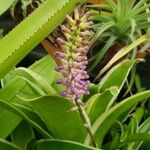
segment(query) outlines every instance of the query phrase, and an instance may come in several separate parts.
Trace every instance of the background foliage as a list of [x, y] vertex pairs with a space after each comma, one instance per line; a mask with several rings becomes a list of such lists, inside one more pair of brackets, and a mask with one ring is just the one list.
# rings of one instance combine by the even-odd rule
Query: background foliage
[[[82, 111], [89, 120], [91, 129], [96, 146], [92, 145], [91, 137], [86, 129], [87, 124], [83, 124], [83, 120], [78, 110], [79, 108], [73, 104], [66, 98], [60, 96], [59, 94], [65, 87], [55, 84], [60, 75], [55, 71], [56, 63], [52, 56], [46, 56], [27, 67], [15, 67], [29, 52], [60, 25], [64, 21], [66, 14], [70, 14], [78, 4], [86, 1], [82, 0], [62, 0], [58, 2], [58, 0], [46, 0], [36, 9], [20, 23], [7, 34], [3, 37], [1, 29], [0, 52], [0, 76], [1, 80], [0, 99], [0, 149], [5, 150], [11, 149], [14, 150], [23, 149], [30, 150], [34, 149], [41, 150], [53, 149], [54, 150], [65, 150], [69, 149], [78, 150], [89, 150], [100, 149], [113, 150], [120, 149], [127, 150], [136, 149], [143, 149], [148, 150], [150, 141], [150, 114], [149, 103], [150, 91], [141, 84], [140, 77], [136, 69], [139, 65], [146, 69], [143, 64], [143, 60], [136, 57], [139, 52], [143, 52], [147, 57], [148, 50], [149, 33], [148, 35], [149, 24], [148, 20], [149, 14], [148, 10], [150, 6], [149, 2], [143, 1], [131, 1], [127, 0], [115, 2], [111, 0], [107, 0], [107, 4], [99, 5], [88, 5], [87, 8], [91, 13], [91, 18], [94, 22], [93, 29], [96, 33], [91, 42], [91, 49], [88, 55], [89, 59], [89, 73], [93, 82], [89, 85], [89, 95], [84, 95], [81, 99], [84, 103]], [[0, 0], [0, 14], [3, 14], [13, 4], [14, 0]], [[109, 54], [112, 47], [118, 43], [123, 44], [119, 50], [111, 56], [109, 60], [105, 59]], [[96, 9], [101, 8], [101, 13]], [[98, 66], [104, 63], [104, 66]]]

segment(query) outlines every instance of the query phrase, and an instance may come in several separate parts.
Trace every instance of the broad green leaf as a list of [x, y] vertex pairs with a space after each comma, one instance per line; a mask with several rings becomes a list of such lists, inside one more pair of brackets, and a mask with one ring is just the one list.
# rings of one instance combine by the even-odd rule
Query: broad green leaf
[[[137, 103], [149, 97], [150, 97], [150, 90], [149, 90], [147, 91], [146, 91], [136, 94], [135, 95], [128, 98], [117, 104], [106, 111], [96, 120], [92, 127], [94, 135], [96, 140], [99, 144], [101, 146], [103, 139], [106, 134], [111, 127], [114, 123], [119, 117], [121, 115], [129, 109], [130, 109]], [[90, 142], [90, 140], [89, 136], [87, 136], [85, 142], [87, 144], [91, 143]]]
[[26, 149], [26, 146], [29, 141], [34, 138], [35, 138], [32, 130], [31, 126], [24, 121], [22, 121], [12, 133], [11, 136], [12, 140], [12, 144], [13, 143], [18, 146], [22, 148], [22, 149]]
[[128, 60], [126, 60], [124, 61], [110, 70], [105, 76], [99, 84], [97, 85], [99, 90], [98, 91], [99, 93], [103, 93], [106, 89], [108, 89], [112, 87], [115, 87], [117, 89], [115, 93], [107, 106], [106, 110], [107, 109], [113, 104], [113, 103], [117, 97], [125, 82], [133, 66], [136, 62], [137, 61]]
[[118, 65], [116, 66], [107, 73], [99, 84], [99, 92], [101, 92], [105, 91], [105, 89], [109, 88], [113, 86], [114, 86], [118, 87], [119, 91], [117, 92], [119, 92], [127, 78], [127, 77], [129, 74], [129, 73], [133, 66], [136, 62], [137, 61], [128, 60], [126, 60], [124, 61]]
[[0, 139], [0, 149], [3, 150], [21, 150], [21, 148], [17, 147], [17, 146], [3, 139]]
[[30, 91], [34, 91], [32, 92], [36, 95], [40, 95], [43, 96], [47, 94], [37, 85], [35, 84], [37, 83], [33, 83], [30, 79], [29, 81], [27, 78], [20, 76], [18, 77], [23, 80], [23, 82], [24, 80], [26, 84], [30, 87]]
[[[16, 74], [17, 75], [18, 75], [25, 78], [26, 79], [30, 80], [32, 82], [38, 86], [47, 94], [56, 94], [56, 92], [49, 83], [48, 83], [39, 75], [31, 70], [26, 68], [20, 67], [21, 68], [17, 68], [15, 72]], [[53, 77], [52, 77], [53, 79], [55, 78]]]
[[13, 130], [21, 121], [21, 118], [15, 114], [5, 109], [0, 105], [0, 113], [1, 111], [0, 116], [0, 138], [6, 138]]
[[14, 78], [16, 77], [14, 73], [15, 71], [15, 67], [11, 69], [11, 71], [4, 76], [2, 80], [1, 78], [1, 84], [2, 88], [10, 81]]
[[12, 4], [14, 1], [15, 0], [0, 0], [0, 15], [6, 11]]
[[[18, 78], [17, 78], [13, 75], [5, 80], [4, 88], [0, 89], [0, 99], [5, 99], [5, 101], [10, 102], [15, 102], [18, 104], [19, 104], [30, 107], [29, 106], [29, 104], [27, 102], [23, 101], [16, 96], [16, 94], [19, 94], [21, 97], [23, 93], [30, 96], [31, 98], [33, 94], [35, 97], [35, 94], [29, 86], [22, 80]], [[9, 110], [7, 110], [3, 107], [0, 107], [0, 137], [3, 138], [7, 137], [16, 127], [21, 121], [22, 119], [17, 115], [13, 113]], [[45, 57], [31, 66], [30, 69], [31, 69], [43, 77], [47, 82], [51, 84], [52, 83], [54, 79], [50, 77], [54, 77], [56, 73], [55, 71], [54, 73], [55, 64], [52, 58], [48, 56], [47, 56]], [[28, 114], [29, 119], [31, 122], [35, 122], [35, 127], [36, 125], [35, 117], [32, 117], [28, 111], [24, 110], [26, 111], [22, 113]], [[41, 127], [40, 127], [41, 129], [43, 128]], [[23, 111], [22, 109], [21, 111]], [[7, 125], [6, 123], [7, 121]], [[42, 132], [43, 134], [43, 131]]]
[[62, 23], [65, 18], [66, 14], [71, 13], [77, 4], [81, 2], [84, 2], [84, 0], [52, 0], [47, 0], [41, 4], [34, 12], [25, 19], [10, 32], [4, 37], [0, 40], [0, 48], [1, 46], [0, 53], [1, 53], [0, 58], [0, 78], [1, 78], [7, 73], [20, 61], [37, 45], [55, 29], [61, 23]]
[[47, 82], [48, 83], [51, 85], [55, 80], [57, 74], [58, 74], [55, 70], [56, 65], [54, 60], [53, 59], [53, 58], [48, 55], [46, 56], [40, 60], [31, 65], [29, 68], [30, 69], [36, 73], [44, 78]]
[[[55, 80], [57, 74], [58, 74], [55, 70], [55, 65], [56, 65], [53, 59], [53, 58], [48, 55], [44, 57], [38, 61], [37, 61], [28, 68], [44, 78], [47, 82], [47, 83], [52, 84]], [[11, 81], [12, 79], [16, 78], [15, 69], [12, 69], [4, 78], [3, 80], [4, 84], [5, 85]]]
[[102, 93], [100, 94], [96, 94], [89, 99], [86, 105], [87, 105], [86, 110], [90, 119], [91, 123], [93, 124], [98, 117], [106, 110], [108, 105], [114, 96], [115, 94], [115, 97], [117, 92], [118, 94], [118, 90], [114, 87], [113, 88], [107, 89]]
[[54, 150], [101, 150], [99, 149], [98, 149], [86, 146], [82, 144], [76, 142], [63, 140], [40, 140], [37, 144], [37, 150], [47, 150], [47, 148]]
[[[19, 116], [20, 117], [18, 123], [16, 120], [16, 123], [13, 123], [12, 120], [15, 121], [15, 119], [13, 118], [8, 118], [7, 121], [8, 126], [2, 126], [1, 130], [2, 129], [3, 129], [1, 134], [3, 134], [3, 137], [5, 137], [13, 131], [16, 126], [17, 128], [17, 126], [22, 120], [23, 119], [24, 119], [31, 125], [36, 129], [37, 129], [39, 133], [40, 133], [45, 137], [51, 138], [52, 137], [46, 127], [42, 120], [41, 120], [37, 114], [28, 108], [23, 106], [7, 102], [7, 101], [0, 99], [0, 106], [2, 106], [4, 110], [8, 110], [11, 114], [16, 114], [15, 118]], [[2, 123], [4, 124], [3, 121]], [[6, 125], [6, 122], [5, 123]], [[13, 126], [10, 126], [11, 125]]]
[[55, 138], [62, 139], [78, 141], [83, 142], [83, 141], [85, 137], [85, 128], [77, 111], [69, 112], [69, 109], [74, 106], [66, 99], [62, 97], [54, 96], [43, 96], [45, 97], [41, 97], [34, 100], [29, 101], [32, 106], [44, 122], [47, 127], [52, 134]]

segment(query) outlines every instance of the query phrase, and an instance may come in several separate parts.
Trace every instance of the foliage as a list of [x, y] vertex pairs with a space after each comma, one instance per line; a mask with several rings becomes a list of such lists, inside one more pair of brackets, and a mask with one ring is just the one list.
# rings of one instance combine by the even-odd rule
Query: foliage
[[56, 0], [53, 1], [47, 0], [38, 8], [28, 17], [12, 30], [9, 34], [2, 38], [0, 42], [1, 51], [0, 64], [0, 78], [10, 71], [11, 68], [15, 65], [26, 55], [30, 52], [32, 48], [33, 48], [54, 30], [64, 19], [66, 14], [71, 12], [71, 11], [80, 0], [68, 0], [60, 1], [60, 3]]
[[[149, 11], [147, 12], [144, 10], [149, 9], [150, 5], [149, 1], [148, 3], [147, 3], [142, 0], [138, 2], [134, 0], [133, 1], [125, 0], [119, 1], [121, 0], [117, 0], [117, 4], [112, 0], [107, 0], [107, 3], [104, 5], [98, 5], [97, 7], [101, 8], [102, 10], [99, 15], [97, 11], [92, 13], [92, 18], [96, 23], [95, 28], [97, 32], [91, 43], [92, 45], [97, 43], [96, 42], [96, 41], [100, 41], [101, 38], [105, 38], [106, 42], [104, 47], [101, 48], [101, 50], [97, 51], [95, 55], [93, 51], [93, 55], [89, 57], [91, 58], [92, 63], [89, 70], [93, 70], [98, 64], [106, 54], [110, 47], [117, 43], [117, 42], [122, 44], [122, 45], [126, 44], [130, 44], [141, 36], [141, 33], [140, 33], [142, 29], [149, 29], [150, 25], [148, 21]], [[135, 51], [131, 56], [135, 57]]]
[[[146, 142], [150, 144], [150, 113], [149, 106], [150, 90], [144, 90], [137, 77], [137, 73], [133, 71], [141, 60], [134, 57], [122, 60], [116, 65], [110, 68], [119, 59], [123, 57], [134, 49], [136, 49], [140, 44], [149, 40], [149, 33], [141, 36], [137, 33], [137, 29], [144, 31], [150, 27], [146, 20], [150, 13], [145, 13], [145, 9], [149, 8], [149, 3], [144, 5], [143, 1], [136, 2], [127, 0], [114, 2], [109, 0], [107, 5], [100, 5], [104, 10], [103, 15], [98, 15], [97, 11], [92, 17], [101, 24], [101, 30], [98, 30], [91, 42], [91, 45], [96, 42], [101, 40], [101, 37], [107, 37], [111, 36], [106, 44], [100, 52], [104, 54], [118, 39], [125, 41], [127, 45], [114, 55], [108, 63], [99, 73], [95, 73], [96, 79], [102, 79], [94, 83], [90, 83], [88, 87], [89, 95], [83, 95], [80, 100], [76, 100], [72, 103], [68, 98], [59, 95], [60, 91], [64, 91], [64, 86], [55, 83], [60, 77], [55, 70], [58, 62], [50, 56], [46, 56], [37, 61], [27, 68], [23, 67], [14, 67], [21, 60], [39, 43], [46, 37], [64, 21], [66, 15], [72, 12], [78, 3], [82, 4], [85, 0], [62, 0], [58, 2], [58, 0], [46, 0], [32, 13], [11, 31], [0, 40], [1, 53], [0, 60], [0, 76], [1, 80], [0, 97], [0, 149], [5, 150], [11, 149], [17, 150], [21, 149], [30, 150], [45, 150], [49, 149], [58, 150], [96, 150], [104, 149], [109, 150], [124, 149], [122, 150], [139, 149], [147, 146]], [[7, 9], [13, 1], [9, 1], [0, 11], [2, 13]], [[137, 35], [135, 42], [131, 42], [131, 37]], [[134, 86], [129, 87], [129, 83], [133, 80]], [[96, 53], [95, 59], [99, 59]], [[81, 6], [86, 7], [85, 4]], [[92, 5], [92, 12], [94, 7]], [[144, 27], [142, 21], [145, 23]], [[107, 12], [106, 17], [104, 14]], [[92, 57], [88, 59], [94, 59]]]

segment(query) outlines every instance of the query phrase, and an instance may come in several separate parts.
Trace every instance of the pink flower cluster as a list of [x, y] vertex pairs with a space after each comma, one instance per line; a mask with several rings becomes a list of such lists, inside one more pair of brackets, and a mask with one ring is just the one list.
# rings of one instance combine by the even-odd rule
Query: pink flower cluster
[[92, 32], [90, 31], [90, 27], [92, 23], [89, 19], [89, 14], [88, 12], [82, 15], [81, 15], [77, 9], [75, 9], [73, 17], [69, 16], [67, 16], [67, 24], [61, 26], [61, 30], [63, 33], [63, 37], [57, 39], [58, 44], [62, 51], [56, 51], [55, 55], [60, 62], [60, 65], [57, 66], [56, 69], [58, 72], [62, 73], [64, 78], [57, 81], [58, 84], [63, 84], [66, 86], [66, 90], [61, 93], [62, 96], [66, 96], [67, 97], [71, 100], [73, 101], [80, 98], [80, 96], [84, 94], [88, 94], [87, 86], [91, 82], [87, 79], [89, 79], [89, 75], [88, 75], [86, 70], [86, 66], [88, 63], [87, 58], [86, 56], [89, 50], [89, 41], [91, 38]]

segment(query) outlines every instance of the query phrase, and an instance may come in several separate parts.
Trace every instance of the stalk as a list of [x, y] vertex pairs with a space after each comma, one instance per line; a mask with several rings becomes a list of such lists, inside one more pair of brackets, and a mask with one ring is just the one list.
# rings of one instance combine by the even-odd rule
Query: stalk
[[75, 103], [78, 109], [78, 111], [82, 120], [87, 131], [91, 139], [92, 146], [93, 145], [96, 149], [97, 145], [95, 141], [92, 129], [90, 121], [88, 116], [85, 110], [84, 109], [83, 105], [80, 99], [77, 99], [76, 101], [75, 99]]

